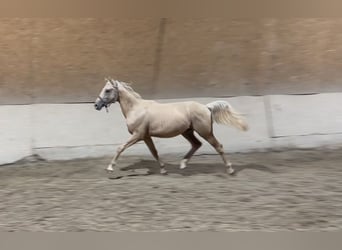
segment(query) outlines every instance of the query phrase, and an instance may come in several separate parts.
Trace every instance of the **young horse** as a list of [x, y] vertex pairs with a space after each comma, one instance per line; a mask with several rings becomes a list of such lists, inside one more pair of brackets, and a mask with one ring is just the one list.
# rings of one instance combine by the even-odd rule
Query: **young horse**
[[143, 140], [146, 144], [154, 157], [158, 162], [160, 166], [160, 174], [166, 174], [164, 164], [159, 158], [158, 154], [151, 137], [169, 138], [181, 135], [190, 142], [192, 147], [184, 157], [180, 164], [180, 168], [184, 169], [192, 156], [202, 145], [194, 134], [194, 130], [202, 137], [212, 145], [222, 158], [225, 165], [228, 169], [229, 174], [233, 174], [234, 170], [231, 163], [225, 157], [222, 145], [213, 134], [213, 121], [220, 124], [231, 125], [243, 131], [248, 129], [246, 122], [241, 119], [241, 115], [235, 112], [229, 103], [225, 101], [217, 101], [204, 105], [193, 101], [163, 104], [150, 100], [145, 100], [128, 85], [126, 83], [111, 79], [106, 79], [106, 83], [95, 102], [95, 109], [100, 110], [104, 107], [107, 109], [112, 103], [119, 102], [123, 114], [126, 120], [128, 131], [132, 136], [126, 143], [118, 147], [116, 154], [107, 168], [108, 171], [114, 171], [113, 166], [115, 166], [120, 155], [124, 150], [138, 142]]

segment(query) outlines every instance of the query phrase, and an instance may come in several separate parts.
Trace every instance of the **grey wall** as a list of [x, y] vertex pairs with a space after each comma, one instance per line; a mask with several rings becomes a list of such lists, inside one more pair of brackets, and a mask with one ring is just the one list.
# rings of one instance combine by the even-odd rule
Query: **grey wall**
[[[47, 160], [113, 156], [118, 146], [126, 141], [130, 137], [122, 114], [119, 105], [111, 105], [109, 113], [95, 111], [92, 104], [83, 103], [81, 104], [43, 104], [21, 105], [0, 105], [0, 164], [11, 163], [29, 155], [36, 154]], [[245, 96], [226, 98], [237, 110], [245, 114], [250, 128], [247, 132], [242, 132], [230, 127], [214, 124], [214, 134], [224, 146], [226, 153], [237, 152], [259, 151], [289, 148], [336, 147], [341, 147], [342, 143], [342, 93], [323, 94], [299, 96], [282, 95], [260, 96]], [[189, 149], [190, 145], [182, 136], [166, 139], [153, 138], [156, 146], [161, 156], [172, 153], [180, 160]], [[137, 155], [148, 155], [152, 158], [148, 149], [144, 143], [138, 143], [125, 151], [124, 155], [132, 154]], [[210, 145], [200, 138], [204, 143], [198, 153], [217, 153]], [[216, 98], [186, 98], [205, 104], [218, 99]], [[182, 99], [164, 99], [163, 102], [169, 102], [182, 101]]]

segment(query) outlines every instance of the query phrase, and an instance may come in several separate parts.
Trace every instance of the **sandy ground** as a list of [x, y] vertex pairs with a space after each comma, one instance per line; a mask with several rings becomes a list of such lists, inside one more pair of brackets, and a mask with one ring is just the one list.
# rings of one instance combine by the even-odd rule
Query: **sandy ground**
[[194, 157], [187, 169], [181, 171], [177, 167], [182, 155], [164, 155], [163, 159], [167, 162], [168, 176], [148, 173], [157, 171], [157, 165], [149, 155], [142, 157], [121, 156], [120, 165], [124, 169], [114, 175], [108, 175], [104, 170], [111, 158], [78, 160], [59, 162], [25, 162], [0, 167], [0, 231], [244, 231], [251, 230], [266, 231], [289, 230], [303, 230], [318, 231], [342, 229], [342, 157], [341, 150], [312, 150], [240, 154], [231, 154], [231, 159], [237, 171], [235, 176], [225, 175], [225, 169], [217, 155], [199, 155]]

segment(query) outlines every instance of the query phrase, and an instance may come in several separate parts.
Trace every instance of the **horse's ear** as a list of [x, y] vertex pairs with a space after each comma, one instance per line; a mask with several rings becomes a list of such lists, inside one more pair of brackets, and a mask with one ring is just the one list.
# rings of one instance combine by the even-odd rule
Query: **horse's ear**
[[117, 87], [117, 82], [111, 78], [109, 78], [109, 82], [114, 86]]

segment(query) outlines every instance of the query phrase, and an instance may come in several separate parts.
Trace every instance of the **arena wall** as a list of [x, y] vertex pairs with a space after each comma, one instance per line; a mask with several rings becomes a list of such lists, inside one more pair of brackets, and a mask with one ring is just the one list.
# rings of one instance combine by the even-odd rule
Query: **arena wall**
[[[163, 102], [187, 100], [195, 100], [203, 103], [223, 98], [247, 115], [251, 129], [247, 134], [220, 125], [215, 127], [217, 137], [221, 140], [228, 152], [241, 152], [287, 148], [330, 146], [340, 145], [342, 138], [341, 96], [342, 88], [342, 19], [312, 19], [210, 20], [185, 20], [181, 21], [168, 19], [132, 20], [97, 19], [33, 19], [0, 19], [0, 164], [10, 163], [30, 155], [37, 154], [46, 159], [66, 159], [112, 155], [118, 145], [126, 140], [129, 135], [118, 107], [113, 105], [109, 114], [94, 111], [92, 104], [103, 85], [105, 76], [111, 76], [117, 79], [133, 83], [133, 87], [145, 98], [157, 99]], [[190, 145], [181, 138], [155, 140], [160, 152], [184, 154]], [[128, 149], [127, 154], [150, 154], [144, 144]], [[199, 152], [215, 153], [207, 144]]]
[[[36, 155], [48, 160], [62, 160], [78, 158], [109, 156], [114, 154], [118, 146], [126, 141], [130, 136], [127, 130], [119, 105], [112, 105], [108, 114], [104, 110], [100, 113], [94, 109], [92, 104], [32, 104], [30, 105], [0, 105], [0, 112], [1, 121], [0, 126], [1, 147], [0, 156], [0, 164], [10, 163], [31, 155]], [[224, 146], [227, 153], [236, 152], [262, 151], [298, 148], [329, 147], [337, 147], [342, 146], [342, 93], [332, 93], [302, 96], [274, 95], [257, 97], [245, 96], [226, 98], [219, 98], [226, 100], [245, 115], [251, 129], [246, 132], [241, 132], [233, 128], [220, 125], [214, 125], [215, 134]], [[181, 157], [186, 153], [190, 146], [186, 140], [180, 136], [172, 139], [155, 139], [156, 146], [162, 155], [168, 153], [173, 153]], [[149, 156], [149, 151], [142, 142], [126, 150], [125, 155], [131, 154], [136, 155], [144, 154]], [[205, 142], [203, 147], [198, 151], [199, 154], [216, 152]], [[190, 98], [205, 104], [218, 99], [214, 98]], [[186, 99], [164, 99], [158, 101], [165, 102], [181, 101]]]

